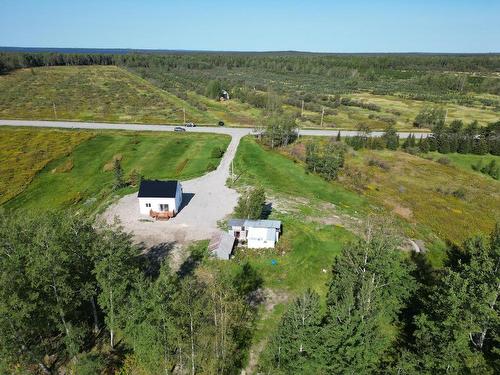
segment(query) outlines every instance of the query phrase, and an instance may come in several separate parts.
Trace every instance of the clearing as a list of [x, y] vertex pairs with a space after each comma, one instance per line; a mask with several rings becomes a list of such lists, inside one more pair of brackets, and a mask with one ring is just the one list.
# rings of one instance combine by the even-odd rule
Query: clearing
[[186, 121], [215, 124], [218, 119], [171, 94], [155, 86], [131, 72], [115, 66], [65, 66], [61, 67], [44, 67], [18, 70], [4, 76], [0, 76], [0, 119], [20, 119], [69, 120], [115, 122], [150, 123], [182, 123], [184, 108], [186, 112]]

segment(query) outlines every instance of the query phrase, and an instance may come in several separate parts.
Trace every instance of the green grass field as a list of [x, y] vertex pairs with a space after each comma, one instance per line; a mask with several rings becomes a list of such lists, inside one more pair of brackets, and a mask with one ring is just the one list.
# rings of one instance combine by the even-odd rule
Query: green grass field
[[437, 152], [431, 152], [431, 153], [422, 155], [422, 157], [427, 158], [431, 158], [437, 160], [444, 157], [450, 160], [450, 165], [460, 168], [465, 171], [474, 173], [481, 176], [486, 177], [485, 175], [478, 171], [473, 171], [472, 165], [476, 165], [478, 162], [482, 162], [483, 166], [489, 163], [493, 160], [496, 160], [496, 164], [500, 165], [500, 156], [490, 155], [492, 154], [482, 155], [466, 154], [452, 153], [444, 155]]
[[0, 117], [10, 119], [29, 119], [94, 121], [146, 123], [181, 123], [183, 119], [183, 109], [186, 109], [186, 120], [204, 123], [215, 123], [217, 119], [206, 112], [200, 110], [171, 94], [156, 87], [138, 76], [123, 69], [113, 66], [69, 66], [64, 67], [47, 67], [19, 70], [0, 77]]
[[[189, 179], [206, 173], [209, 164], [219, 162], [211, 157], [211, 150], [216, 147], [226, 148], [229, 142], [229, 136], [205, 134], [152, 133], [116, 132], [102, 131], [86, 141], [79, 144], [72, 152], [49, 163], [37, 175], [22, 193], [5, 203], [5, 208], [18, 209], [46, 209], [72, 206], [76, 205], [91, 210], [99, 209], [113, 195], [112, 186], [114, 179], [113, 172], [107, 170], [115, 157], [120, 157], [126, 178], [135, 168], [146, 178], [171, 179]], [[130, 193], [134, 188], [124, 188], [118, 194]], [[51, 133], [47, 131], [47, 136], [52, 137]]]
[[79, 144], [94, 136], [94, 133], [82, 131], [65, 131], [40, 129], [17, 129], [4, 127], [0, 129], [0, 204], [4, 203], [24, 190], [29, 184], [38, 172], [42, 169], [51, 161], [62, 157], [69, 154]]

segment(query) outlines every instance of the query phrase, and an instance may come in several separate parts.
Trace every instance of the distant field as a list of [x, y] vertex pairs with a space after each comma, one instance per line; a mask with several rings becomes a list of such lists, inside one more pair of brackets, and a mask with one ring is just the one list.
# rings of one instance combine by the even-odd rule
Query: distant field
[[2, 127], [0, 130], [0, 205], [21, 192], [26, 188], [38, 172], [44, 168], [49, 162], [63, 157], [71, 153], [76, 146], [94, 136], [93, 132], [76, 131], [72, 132], [55, 130], [21, 129], [6, 128]]
[[24, 119], [67, 120], [146, 123], [181, 123], [183, 119], [183, 109], [186, 109], [186, 121], [215, 124], [216, 119], [205, 112], [158, 88], [134, 74], [114, 66], [73, 66], [71, 67], [46, 67], [18, 70], [4, 76], [0, 76], [0, 118], [9, 119]]
[[[500, 100], [498, 95], [469, 93], [455, 100], [444, 95], [439, 103], [423, 100], [416, 100], [403, 94], [376, 95], [367, 90], [360, 91], [355, 88], [339, 95], [327, 90], [332, 81], [322, 82], [322, 89], [313, 85], [319, 82], [318, 76], [271, 75], [268, 80], [258, 72], [253, 72], [261, 81], [252, 88], [248, 88], [252, 78], [246, 70], [225, 72], [237, 87], [244, 84], [250, 97], [244, 102], [234, 96], [226, 103], [205, 97], [204, 92], [210, 76], [198, 77], [199, 71], [195, 70], [180, 71], [128, 70], [114, 66], [57, 66], [17, 70], [0, 77], [0, 118], [15, 119], [32, 119], [148, 123], [182, 123], [186, 112], [186, 121], [212, 125], [221, 120], [231, 126], [253, 126], [260, 122], [265, 111], [268, 93], [263, 85], [266, 81], [277, 90], [273, 92], [285, 113], [298, 117], [296, 122], [304, 127], [320, 128], [321, 112], [324, 107], [323, 127], [354, 129], [363, 123], [374, 129], [383, 129], [391, 122], [400, 130], [413, 130], [413, 121], [422, 108], [430, 106], [442, 106], [448, 110], [447, 121], [461, 119], [467, 123], [476, 120], [483, 125], [500, 119]], [[333, 106], [332, 101], [335, 95], [380, 107], [377, 111], [350, 105]], [[300, 109], [301, 97], [306, 97], [304, 112]], [[218, 72], [224, 80], [223, 72]]]
[[[402, 152], [382, 151], [372, 151], [364, 150], [348, 158], [347, 164], [358, 169], [365, 178], [362, 194], [374, 202], [390, 209], [396, 214], [415, 225], [414, 230], [422, 235], [430, 231], [442, 239], [458, 243], [470, 236], [480, 232], [488, 233], [492, 230], [500, 212], [500, 182], [467, 170], [464, 166], [468, 157], [462, 158], [458, 155], [440, 155], [456, 161], [450, 165], [446, 165]], [[385, 169], [376, 165], [368, 166], [370, 158], [384, 163]], [[353, 182], [344, 176], [343, 183], [348, 186]], [[500, 162], [500, 157], [490, 156]]]
[[[167, 178], [187, 179], [205, 174], [210, 163], [218, 164], [218, 159], [211, 159], [211, 152], [214, 147], [226, 148], [229, 142], [229, 136], [206, 134], [187, 134], [167, 133], [155, 134], [149, 133], [99, 132], [90, 134], [94, 136], [81, 143], [71, 152], [67, 152], [55, 158], [42, 169], [22, 193], [4, 204], [5, 208], [24, 209], [44, 209], [66, 207], [77, 205], [90, 210], [98, 209], [112, 194], [113, 174], [106, 165], [112, 163], [114, 157], [120, 157], [126, 179], [134, 168], [147, 178], [169, 179]], [[37, 143], [30, 142], [32, 138], [42, 137], [34, 130], [26, 140], [26, 149], [34, 153], [38, 148]], [[50, 140], [54, 138], [53, 132], [42, 132]], [[133, 188], [126, 188], [118, 193], [122, 194], [133, 191]], [[73, 134], [69, 131], [60, 131], [62, 137]], [[14, 165], [7, 162], [6, 166], [13, 169]], [[7, 189], [11, 186], [7, 178]], [[22, 172], [22, 168], [16, 168], [16, 171]], [[10, 196], [19, 191], [11, 191]], [[8, 130], [13, 133], [19, 130]]]

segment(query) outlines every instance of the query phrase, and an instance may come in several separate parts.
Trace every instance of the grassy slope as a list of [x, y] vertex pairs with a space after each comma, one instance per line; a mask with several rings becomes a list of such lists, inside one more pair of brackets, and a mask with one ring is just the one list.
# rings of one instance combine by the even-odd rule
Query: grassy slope
[[70, 153], [77, 145], [95, 135], [90, 132], [80, 131], [70, 132], [66, 131], [37, 129], [0, 128], [0, 204], [10, 199], [25, 189], [40, 170], [51, 161], [59, 158]]
[[[341, 226], [323, 223], [315, 220], [324, 213], [321, 208], [325, 204], [334, 204], [338, 212], [349, 214], [366, 212], [370, 209], [365, 199], [335, 183], [328, 183], [318, 176], [307, 174], [302, 166], [281, 154], [265, 150], [250, 137], [244, 137], [239, 145], [235, 161], [236, 172], [241, 175], [237, 183], [241, 186], [261, 184], [266, 190], [266, 194], [275, 200], [285, 202], [281, 208], [271, 213], [271, 218], [282, 220], [283, 226], [283, 233], [278, 250], [266, 251], [238, 251], [232, 262], [222, 264], [226, 269], [236, 271], [241, 264], [248, 262], [256, 269], [263, 278], [264, 286], [273, 290], [277, 297], [271, 302], [274, 307], [269, 309], [262, 308], [253, 339], [254, 343], [267, 339], [276, 327], [287, 303], [300, 293], [308, 288], [315, 289], [321, 296], [326, 296], [326, 284], [334, 258], [339, 254], [343, 244], [353, 239], [354, 235]], [[272, 265], [274, 259], [278, 264]]]
[[[480, 232], [489, 233], [493, 227], [500, 208], [500, 183], [494, 180], [463, 169], [466, 160], [475, 158], [471, 156], [449, 155], [450, 159], [455, 160], [457, 165], [462, 165], [462, 169], [451, 165], [445, 165], [401, 152], [364, 150], [348, 160], [348, 164], [355, 165], [368, 178], [364, 195], [378, 204], [387, 206], [414, 225], [414, 230], [422, 235], [430, 231], [442, 239], [454, 242], [460, 242], [469, 236]], [[370, 158], [375, 158], [383, 161], [390, 168], [387, 172], [376, 166], [369, 166], [366, 161]], [[459, 198], [452, 194], [462, 188], [465, 193], [465, 198]]]
[[158, 88], [134, 74], [114, 66], [69, 66], [65, 67], [47, 67], [19, 70], [0, 78], [0, 118], [43, 119], [52, 120], [56, 118], [53, 109], [55, 103], [57, 119], [94, 121], [160, 123], [179, 123], [183, 121], [183, 108], [186, 108], [187, 120], [199, 122], [215, 123], [216, 119], [209, 114]]
[[[116, 155], [121, 155], [125, 176], [134, 169], [138, 170], [147, 178], [174, 179], [186, 179], [201, 175], [205, 172], [209, 163], [218, 162], [210, 158], [213, 147], [227, 147], [230, 137], [210, 134], [197, 135], [187, 134], [166, 134], [115, 132], [99, 132], [95, 137], [81, 144], [69, 155], [49, 163], [39, 174], [23, 193], [5, 204], [7, 208], [43, 209], [60, 207], [83, 202], [90, 209], [96, 208], [110, 196], [114, 177], [112, 172], [105, 172], [103, 168]], [[72, 169], [66, 172], [52, 172], [69, 163], [73, 164]], [[130, 192], [131, 188], [123, 189], [120, 193]]]
[[430, 157], [436, 160], [443, 157], [448, 159], [451, 161], [451, 165], [466, 171], [480, 175], [484, 177], [486, 176], [478, 171], [474, 171], [471, 166], [476, 164], [481, 161], [484, 166], [493, 160], [496, 160], [497, 165], [500, 165], [500, 156], [490, 155], [492, 154], [484, 155], [465, 154], [453, 153], [444, 155], [437, 152], [432, 152], [421, 156], [426, 157]]

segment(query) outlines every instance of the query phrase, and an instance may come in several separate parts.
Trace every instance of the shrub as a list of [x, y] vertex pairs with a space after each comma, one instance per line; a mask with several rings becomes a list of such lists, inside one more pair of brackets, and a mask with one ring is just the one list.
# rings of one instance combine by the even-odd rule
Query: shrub
[[216, 147], [212, 149], [211, 156], [213, 158], [219, 159], [220, 158], [223, 156], [225, 151], [220, 147]]
[[370, 166], [375, 166], [387, 171], [391, 168], [390, 167], [385, 161], [372, 157], [368, 159], [367, 164]]
[[463, 188], [461, 187], [456, 190], [452, 192], [452, 195], [457, 198], [463, 200], [465, 200], [466, 194], [466, 190]]
[[450, 165], [451, 162], [449, 158], [445, 157], [441, 157], [437, 159], [437, 162], [443, 165]]

